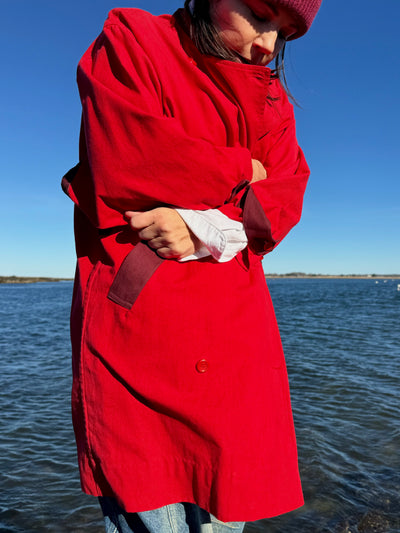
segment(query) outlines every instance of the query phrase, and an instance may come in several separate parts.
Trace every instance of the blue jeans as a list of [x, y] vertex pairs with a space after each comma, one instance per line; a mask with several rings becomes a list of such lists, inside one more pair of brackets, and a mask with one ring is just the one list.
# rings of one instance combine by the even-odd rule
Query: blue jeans
[[245, 523], [243, 522], [221, 522], [213, 516], [196, 505], [189, 503], [180, 503], [168, 505], [151, 511], [135, 513], [127, 513], [119, 506], [113, 498], [101, 497], [99, 500], [104, 516], [106, 533], [242, 533]]

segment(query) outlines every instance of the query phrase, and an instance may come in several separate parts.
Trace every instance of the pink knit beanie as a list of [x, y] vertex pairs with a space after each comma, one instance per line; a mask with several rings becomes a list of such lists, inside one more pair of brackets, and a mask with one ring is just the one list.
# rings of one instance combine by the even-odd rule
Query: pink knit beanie
[[320, 7], [322, 0], [273, 0], [273, 4], [288, 10], [295, 18], [298, 30], [289, 40], [297, 39], [306, 33], [310, 27]]

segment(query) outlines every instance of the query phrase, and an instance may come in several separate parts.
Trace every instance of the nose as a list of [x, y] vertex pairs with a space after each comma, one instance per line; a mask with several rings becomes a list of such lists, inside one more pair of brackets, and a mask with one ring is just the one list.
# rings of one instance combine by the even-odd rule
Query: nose
[[253, 46], [260, 52], [267, 56], [274, 54], [278, 37], [278, 33], [275, 29], [270, 31], [266, 31], [261, 33], [255, 38], [253, 42]]

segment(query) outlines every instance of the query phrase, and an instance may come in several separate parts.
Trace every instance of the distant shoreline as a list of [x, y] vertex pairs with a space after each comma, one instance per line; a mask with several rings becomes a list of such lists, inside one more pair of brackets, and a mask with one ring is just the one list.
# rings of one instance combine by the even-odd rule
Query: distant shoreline
[[[268, 279], [370, 279], [374, 280], [387, 279], [400, 279], [400, 274], [391, 274], [387, 275], [375, 274], [344, 274], [340, 275], [318, 274], [294, 273], [282, 274], [270, 273], [266, 273], [265, 276]], [[73, 278], [36, 277], [12, 276], [0, 276], [0, 284], [24, 284], [44, 282], [52, 282], [73, 281]]]
[[53, 282], [70, 281], [74, 280], [71, 278], [64, 278], [42, 277], [34, 277], [12, 276], [0, 276], [0, 284], [23, 284], [43, 282]]
[[266, 273], [265, 277], [269, 279], [281, 278], [290, 279], [370, 279], [374, 280], [387, 279], [400, 279], [400, 274], [390, 274], [386, 275], [376, 274], [343, 274], [339, 275], [319, 274], [292, 273], [288, 274], [284, 274]]

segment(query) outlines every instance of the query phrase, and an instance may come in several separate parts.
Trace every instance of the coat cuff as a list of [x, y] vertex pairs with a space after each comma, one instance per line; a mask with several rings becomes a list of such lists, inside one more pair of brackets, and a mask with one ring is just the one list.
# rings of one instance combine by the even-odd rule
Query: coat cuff
[[257, 255], [263, 255], [272, 250], [277, 243], [272, 236], [271, 224], [250, 184], [248, 185], [246, 190], [241, 199], [241, 205], [243, 212], [243, 224], [248, 240], [248, 244], [251, 251]]

